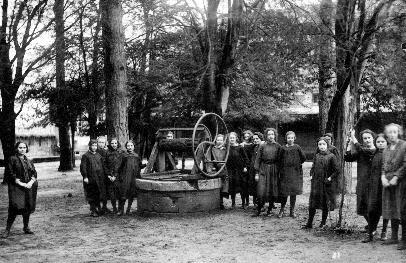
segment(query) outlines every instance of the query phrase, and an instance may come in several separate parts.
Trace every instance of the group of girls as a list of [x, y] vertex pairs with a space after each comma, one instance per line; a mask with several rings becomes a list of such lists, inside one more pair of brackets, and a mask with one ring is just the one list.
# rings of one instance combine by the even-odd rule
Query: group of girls
[[[361, 143], [359, 143], [355, 136], [355, 132], [351, 130], [351, 144], [348, 148], [344, 157], [345, 161], [357, 161], [357, 185], [356, 189], [357, 199], [357, 213], [365, 218], [368, 223], [366, 227], [368, 234], [367, 238], [363, 242], [373, 242], [381, 215], [383, 219], [383, 225], [381, 235], [381, 239], [385, 245], [398, 244], [398, 250], [406, 250], [406, 182], [402, 182], [406, 172], [406, 142], [401, 139], [403, 131], [401, 126], [393, 123], [385, 126], [384, 134], [376, 134], [370, 130], [365, 130], [360, 133]], [[391, 237], [387, 238], [386, 234], [389, 219], [391, 223]], [[398, 234], [400, 225], [402, 225], [401, 240], [399, 243]]]
[[[134, 143], [130, 140], [125, 143], [125, 151], [121, 151], [119, 141], [115, 138], [110, 139], [107, 149], [104, 137], [99, 137], [98, 140], [90, 140], [89, 145], [89, 151], [82, 156], [80, 170], [83, 180], [84, 188], [86, 199], [90, 206], [91, 216], [95, 217], [111, 212], [120, 216], [124, 214], [124, 208], [126, 200], [127, 204], [126, 214], [130, 214], [133, 200], [136, 196], [136, 178], [140, 178], [140, 172], [142, 168], [141, 160], [137, 153], [134, 152]], [[110, 199], [113, 210], [112, 212], [107, 207], [107, 200]]]
[[[226, 167], [221, 174], [223, 182], [221, 192], [222, 195], [220, 207], [224, 210], [223, 198], [231, 197], [231, 206], [235, 208], [235, 203], [236, 194], [240, 192], [242, 203], [242, 208], [245, 209], [249, 204], [249, 196], [253, 196], [253, 201], [256, 208], [256, 212], [254, 216], [259, 216], [264, 210], [264, 206], [268, 201], [269, 205], [266, 214], [269, 215], [274, 208], [274, 203], [278, 202], [282, 205], [277, 217], [283, 217], [285, 210], [285, 206], [290, 195], [290, 217], [296, 217], [294, 210], [296, 199], [296, 195], [302, 194], [303, 184], [303, 176], [302, 165], [306, 157], [301, 147], [295, 144], [296, 134], [291, 131], [286, 134], [286, 144], [282, 146], [277, 142], [277, 133], [276, 129], [270, 128], [265, 130], [265, 141], [263, 141], [263, 134], [259, 132], [252, 133], [249, 129], [243, 133], [243, 142], [239, 143], [236, 132], [231, 132], [228, 137], [230, 144], [229, 156], [226, 163]], [[216, 145], [208, 151], [208, 159], [213, 159], [220, 161], [224, 160], [226, 155], [226, 149], [224, 145], [225, 140], [225, 136], [220, 134], [216, 139]], [[209, 161], [210, 165], [209, 170], [219, 169]]]

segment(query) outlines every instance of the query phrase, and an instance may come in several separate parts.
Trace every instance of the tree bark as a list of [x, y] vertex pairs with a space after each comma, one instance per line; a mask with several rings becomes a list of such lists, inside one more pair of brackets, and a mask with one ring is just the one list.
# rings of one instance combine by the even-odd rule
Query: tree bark
[[332, 72], [333, 68], [332, 43], [332, 33], [333, 5], [332, 0], [323, 0], [320, 5], [319, 15], [322, 23], [321, 28], [322, 28], [321, 33], [319, 45], [318, 70], [319, 98], [318, 97], [319, 113], [319, 133], [322, 135], [326, 133], [326, 129], [328, 118], [328, 113], [330, 106], [330, 95], [333, 91], [333, 79]]
[[[54, 6], [55, 24], [55, 42], [56, 56], [55, 60], [56, 64], [56, 77], [55, 75], [56, 83], [56, 89], [63, 93], [66, 88], [65, 85], [65, 58], [64, 19], [64, 0], [55, 0]], [[56, 124], [59, 130], [60, 156], [60, 162], [59, 171], [68, 171], [73, 169], [72, 162], [72, 155], [70, 142], [69, 129], [69, 122], [60, 120]]]
[[108, 138], [117, 137], [122, 146], [128, 138], [128, 97], [126, 85], [127, 76], [126, 75], [126, 62], [124, 44], [124, 31], [122, 23], [123, 10], [120, 0], [101, 0], [102, 10], [102, 30], [104, 53], [104, 69], [105, 83], [106, 105], [106, 122]]
[[224, 38], [219, 37], [222, 33], [217, 21], [217, 12], [220, 0], [208, 0], [207, 5], [207, 19], [206, 24], [207, 44], [208, 48], [202, 45], [202, 52], [207, 52], [207, 58], [206, 69], [202, 77], [201, 86], [203, 96], [203, 107], [205, 111], [212, 112], [222, 115], [226, 112], [228, 104], [230, 90], [227, 84], [227, 76], [234, 63], [234, 59], [237, 45], [240, 33], [241, 20], [243, 9], [243, 1], [239, 0], [229, 1], [228, 12], [227, 27]]
[[0, 86], [2, 103], [2, 107], [0, 113], [0, 137], [3, 150], [4, 160], [8, 160], [14, 153], [15, 135], [15, 117], [14, 106], [16, 94], [15, 86], [13, 86], [12, 67], [10, 60], [10, 46], [7, 40], [8, 12], [8, 0], [3, 0], [2, 9], [2, 22], [0, 30]]

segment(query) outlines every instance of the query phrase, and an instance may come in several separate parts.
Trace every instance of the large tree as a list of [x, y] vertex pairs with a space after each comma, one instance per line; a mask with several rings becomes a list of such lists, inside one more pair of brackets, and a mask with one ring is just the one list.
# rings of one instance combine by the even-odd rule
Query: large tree
[[[55, 26], [55, 48], [56, 54], [55, 63], [56, 67], [55, 70], [56, 90], [59, 98], [65, 98], [64, 93], [66, 93], [65, 78], [65, 38], [64, 34], [65, 30], [64, 23], [64, 0], [55, 0], [54, 4]], [[59, 171], [68, 171], [73, 169], [72, 155], [69, 132], [70, 128], [70, 120], [67, 118], [57, 118], [56, 125], [59, 130], [60, 158], [60, 162]], [[59, 116], [63, 116], [65, 112], [65, 107], [60, 103], [55, 103], [56, 101], [51, 100], [52, 105], [49, 107], [56, 107], [55, 111]]]
[[35, 2], [26, 0], [20, 1], [14, 1], [12, 7], [12, 14], [10, 17], [9, 10], [10, 8], [8, 0], [2, 0], [2, 21], [0, 31], [0, 83], [1, 99], [0, 122], [0, 139], [2, 143], [3, 153], [6, 160], [14, 153], [15, 135], [15, 121], [22, 109], [23, 102], [17, 113], [15, 110], [17, 95], [28, 75], [34, 70], [38, 69], [49, 62], [51, 58], [52, 45], [44, 48], [40, 48], [32, 60], [27, 61], [26, 56], [33, 45], [45, 32], [49, 31], [53, 23], [53, 19], [49, 19], [44, 15], [48, 7], [48, 1], [44, 0], [36, 1]]
[[338, 0], [336, 9], [335, 20], [335, 35], [334, 35], [336, 50], [336, 90], [332, 99], [328, 114], [327, 131], [333, 132], [339, 152], [344, 154], [349, 129], [354, 125], [354, 118], [357, 112], [357, 106], [359, 103], [358, 89], [363, 74], [364, 66], [368, 58], [374, 35], [379, 27], [379, 21], [380, 15], [383, 10], [394, 2], [394, 0], [380, 0], [373, 8], [371, 13], [366, 6], [366, 1], [346, 0]]
[[102, 35], [104, 51], [104, 70], [105, 84], [106, 106], [106, 122], [108, 137], [117, 137], [122, 144], [128, 139], [128, 95], [126, 81], [127, 81], [126, 66], [126, 59], [124, 45], [124, 30], [122, 22], [123, 12], [121, 0], [101, 0], [101, 7]]

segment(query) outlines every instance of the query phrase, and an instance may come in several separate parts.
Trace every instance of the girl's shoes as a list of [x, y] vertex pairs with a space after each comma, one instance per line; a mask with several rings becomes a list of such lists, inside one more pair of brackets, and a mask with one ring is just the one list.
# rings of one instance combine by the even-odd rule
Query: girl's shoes
[[387, 240], [387, 236], [386, 232], [382, 232], [381, 235], [380, 240], [382, 241], [386, 241]]
[[308, 223], [307, 224], [302, 226], [302, 229], [307, 230], [308, 229], [312, 229], [312, 225]]

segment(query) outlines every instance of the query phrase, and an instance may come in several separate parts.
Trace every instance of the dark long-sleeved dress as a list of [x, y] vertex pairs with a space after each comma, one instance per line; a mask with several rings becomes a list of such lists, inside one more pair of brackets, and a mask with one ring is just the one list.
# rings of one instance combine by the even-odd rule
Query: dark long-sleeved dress
[[241, 192], [241, 184], [243, 173], [243, 169], [248, 167], [248, 160], [245, 151], [243, 147], [239, 145], [235, 146], [230, 146], [229, 155], [226, 166], [229, 178], [229, 194], [233, 195], [237, 193]]
[[119, 185], [119, 189], [120, 197], [122, 200], [135, 198], [137, 193], [136, 190], [136, 178], [140, 178], [141, 164], [141, 160], [137, 153], [127, 153], [123, 155], [121, 164], [119, 168], [118, 176], [117, 180]]
[[32, 185], [31, 189], [27, 189], [23, 187], [16, 184], [15, 180], [18, 179], [23, 183], [28, 183], [33, 178], [37, 179], [37, 173], [34, 166], [30, 160], [25, 156], [20, 157], [16, 156], [12, 156], [8, 163], [7, 172], [5, 178], [5, 182], [8, 183], [9, 208], [13, 213], [18, 214], [31, 213], [35, 211], [36, 205], [37, 189], [38, 185], [37, 181]]
[[248, 189], [249, 195], [256, 196], [257, 190], [257, 183], [255, 180], [255, 173], [256, 175], [255, 164], [256, 158], [260, 145], [261, 144], [252, 144], [248, 150], [252, 153], [251, 154], [249, 169], [249, 177], [248, 184], [249, 188]]
[[285, 197], [293, 195], [298, 195], [302, 194], [303, 190], [303, 174], [302, 165], [306, 159], [305, 154], [299, 145], [295, 144], [291, 146], [286, 145], [282, 147], [281, 154], [281, 162], [280, 185], [280, 195]]
[[108, 190], [108, 197], [113, 200], [117, 199], [119, 196], [119, 184], [117, 180], [116, 179], [113, 183], [108, 177], [109, 176], [113, 176], [117, 179], [119, 171], [120, 166], [122, 161], [123, 153], [119, 150], [114, 150], [113, 148], [109, 147], [109, 149], [106, 154], [105, 160], [104, 161], [105, 179], [107, 183], [106, 185]]
[[362, 146], [358, 143], [356, 143], [354, 152], [349, 151], [345, 154], [344, 159], [347, 162], [352, 162], [357, 161], [357, 184], [356, 188], [357, 202], [357, 215], [367, 216], [368, 210], [368, 179], [370, 172], [372, 161], [376, 151], [376, 149], [368, 149]]
[[383, 157], [382, 172], [389, 181], [395, 176], [397, 176], [399, 180], [396, 186], [383, 187], [382, 203], [382, 215], [384, 219], [401, 219], [401, 217], [406, 218], [406, 207], [405, 183], [401, 181], [404, 179], [404, 174], [406, 171], [406, 142], [400, 139], [393, 150], [391, 150], [389, 145], [383, 152]]
[[279, 193], [279, 170], [281, 151], [282, 148], [281, 145], [275, 142], [266, 142], [261, 144], [258, 150], [255, 163], [255, 170], [259, 172], [259, 178], [257, 184], [257, 195], [258, 199], [262, 202], [266, 202], [270, 200], [270, 198], [278, 197]]
[[249, 192], [249, 179], [250, 181], [249, 175], [250, 177], [249, 168], [252, 157], [253, 149], [256, 146], [252, 143], [249, 143], [245, 142], [240, 144], [243, 148], [247, 157], [247, 162], [248, 160], [247, 167], [247, 172], [243, 173], [242, 179], [243, 187], [247, 188], [245, 190]]
[[368, 213], [373, 213], [380, 216], [382, 212], [382, 184], [381, 177], [383, 157], [383, 149], [378, 149], [375, 154], [372, 160], [370, 172], [368, 178]]
[[[224, 161], [226, 157], [227, 152], [225, 147], [223, 146], [220, 147], [216, 146], [212, 146], [214, 147], [210, 147], [206, 154], [206, 159], [210, 161]], [[222, 185], [221, 192], [221, 196], [224, 197], [228, 197], [229, 191], [229, 179], [227, 169], [227, 167], [225, 167], [219, 175], [221, 178]], [[206, 168], [209, 173], [214, 172], [220, 170], [223, 164], [219, 163], [208, 163]]]
[[89, 151], [83, 155], [81, 159], [80, 170], [81, 174], [84, 179], [88, 177], [89, 183], [84, 183], [84, 187], [85, 195], [86, 199], [89, 203], [96, 204], [102, 200], [106, 200], [106, 189], [104, 177], [103, 162], [102, 156], [96, 152], [97, 153], [92, 153]]
[[[316, 154], [311, 171], [311, 189], [309, 203], [309, 209], [323, 209], [327, 208], [331, 211], [335, 210], [336, 204], [337, 187], [339, 176], [339, 167], [336, 156], [328, 151], [324, 152], [320, 152]], [[326, 180], [331, 176], [331, 181]]]

